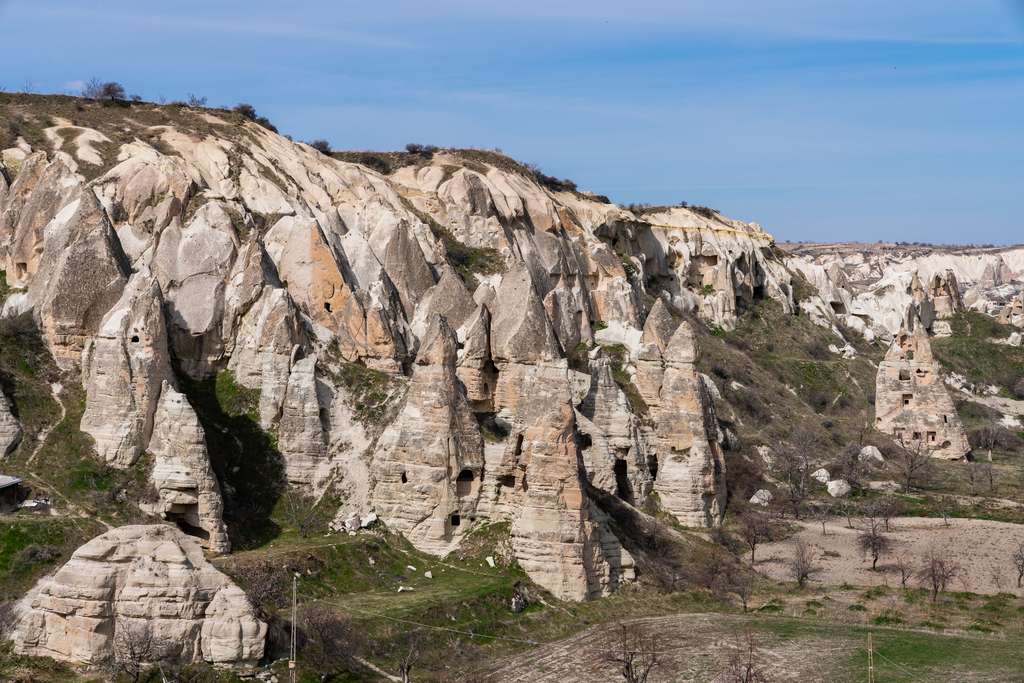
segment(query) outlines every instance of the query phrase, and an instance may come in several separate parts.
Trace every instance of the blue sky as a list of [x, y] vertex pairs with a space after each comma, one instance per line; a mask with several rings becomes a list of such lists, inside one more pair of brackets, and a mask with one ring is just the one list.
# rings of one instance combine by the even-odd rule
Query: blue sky
[[92, 76], [116, 81], [148, 100], [204, 95], [212, 106], [247, 102], [297, 140], [325, 138], [337, 149], [401, 149], [408, 143], [495, 148], [620, 202], [702, 203], [744, 221], [757, 221], [780, 241], [791, 239], [1013, 244], [1024, 241], [1024, 0], [924, 1], [719, 0], [713, 3], [522, 0], [499, 7], [484, 1], [275, 2], [218, 0], [164, 4], [99, 0], [0, 0], [4, 42], [0, 84], [13, 92], [31, 80], [37, 93], [72, 90]]

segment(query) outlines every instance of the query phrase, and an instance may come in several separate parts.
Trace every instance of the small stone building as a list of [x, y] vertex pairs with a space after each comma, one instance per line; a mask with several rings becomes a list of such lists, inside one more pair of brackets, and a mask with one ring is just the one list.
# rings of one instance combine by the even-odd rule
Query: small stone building
[[922, 326], [911, 321], [912, 330], [902, 329], [896, 336], [884, 360], [879, 366], [876, 382], [875, 428], [912, 450], [922, 449], [934, 457], [955, 460], [963, 459], [971, 450], [966, 434], [952, 401], [939, 376], [939, 364], [933, 359], [927, 332]]

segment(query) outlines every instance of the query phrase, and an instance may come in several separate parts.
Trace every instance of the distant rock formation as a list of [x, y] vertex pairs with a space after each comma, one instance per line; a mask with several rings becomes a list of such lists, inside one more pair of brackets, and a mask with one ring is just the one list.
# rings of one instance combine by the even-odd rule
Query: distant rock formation
[[921, 325], [912, 325], [909, 330], [903, 329], [896, 336], [884, 360], [880, 363], [876, 381], [875, 428], [902, 444], [904, 448], [923, 451], [936, 458], [962, 460], [971, 450], [965, 431], [951, 399], [940, 378], [940, 365], [933, 358], [927, 333]]
[[246, 595], [206, 560], [201, 549], [189, 536], [170, 526], [126, 526], [107, 532], [76, 550], [67, 564], [26, 598], [27, 609], [14, 630], [15, 649], [20, 653], [92, 665], [100, 664], [111, 657], [118, 628], [146, 628], [153, 637], [154, 649], [147, 661], [174, 659], [187, 663], [205, 661], [215, 664], [254, 666], [263, 656], [267, 625], [258, 620]]

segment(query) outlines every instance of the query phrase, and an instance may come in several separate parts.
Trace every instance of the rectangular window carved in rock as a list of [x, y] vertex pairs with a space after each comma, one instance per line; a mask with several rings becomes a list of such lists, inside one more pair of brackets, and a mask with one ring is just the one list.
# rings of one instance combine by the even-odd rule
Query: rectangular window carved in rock
[[908, 407], [912, 405], [913, 399], [913, 394], [903, 394], [902, 397], [903, 406]]

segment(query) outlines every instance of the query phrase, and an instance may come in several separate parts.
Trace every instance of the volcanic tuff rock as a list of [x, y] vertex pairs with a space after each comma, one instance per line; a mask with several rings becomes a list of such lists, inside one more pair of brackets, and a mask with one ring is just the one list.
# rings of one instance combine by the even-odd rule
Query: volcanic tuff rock
[[160, 399], [154, 419], [155, 425], [149, 448], [154, 457], [154, 467], [151, 477], [160, 500], [148, 510], [177, 523], [195, 536], [203, 547], [215, 553], [230, 552], [230, 542], [222, 519], [223, 503], [217, 479], [211, 467], [205, 441], [205, 435], [194, 410], [183, 395], [175, 390], [166, 381], [162, 385]]
[[132, 466], [149, 441], [162, 384], [172, 378], [170, 355], [167, 348], [162, 296], [157, 282], [146, 270], [132, 275], [120, 299], [104, 317], [97, 335], [86, 343], [82, 353], [83, 383], [86, 389], [86, 406], [80, 428], [94, 438], [96, 451], [100, 457], [120, 467]]
[[15, 648], [21, 653], [95, 665], [111, 657], [116, 629], [129, 625], [147, 627], [161, 650], [162, 658], [192, 662], [204, 660], [217, 664], [253, 666], [262, 657], [267, 625], [257, 619], [245, 594], [206, 560], [202, 550], [192, 538], [171, 526], [126, 526], [107, 532], [76, 550], [67, 564], [26, 598], [27, 610], [14, 629]]
[[[695, 336], [680, 316], [699, 315], [715, 326], [732, 330], [741, 312], [759, 298], [775, 298], [785, 313], [795, 313], [793, 269], [761, 227], [682, 207], [660, 207], [638, 215], [584, 193], [548, 191], [511, 159], [480, 150], [437, 152], [386, 175], [322, 154], [249, 123], [228, 125], [210, 117], [201, 136], [125, 119], [139, 137], [119, 147], [113, 168], [94, 168], [110, 156], [29, 153], [10, 187], [0, 183], [0, 255], [15, 293], [9, 308], [30, 307], [62, 369], [81, 365], [87, 401], [81, 428], [93, 436], [99, 457], [129, 467], [145, 448], [154, 455], [157, 501], [147, 504], [216, 551], [226, 549], [221, 496], [195, 412], [173, 385], [173, 370], [202, 381], [230, 369], [239, 385], [259, 391], [259, 423], [277, 433], [288, 482], [320, 495], [330, 486], [346, 501], [338, 516], [372, 508], [430, 552], [447, 553], [479, 521], [509, 521], [514, 555], [532, 578], [562, 598], [585, 599], [602, 596], [633, 577], [633, 562], [586, 491], [588, 483], [639, 503], [650, 491], [685, 525], [715, 525], [722, 517], [725, 501], [723, 448], [738, 441], [719, 427], [709, 383], [698, 373]], [[838, 271], [823, 268], [819, 287], [849, 308], [844, 314], [812, 292], [802, 303], [823, 325], [878, 329], [870, 313], [862, 321]], [[898, 307], [924, 311], [912, 283], [901, 283]], [[567, 353], [588, 354], [588, 374], [568, 369]], [[626, 397], [630, 377], [649, 408], [645, 414]], [[501, 431], [482, 441], [474, 412]], [[22, 151], [3, 155], [11, 174]], [[75, 171], [80, 165], [99, 174], [92, 182]]]
[[920, 449], [934, 457], [955, 460], [963, 459], [971, 450], [966, 434], [952, 401], [940, 378], [940, 364], [933, 358], [927, 333], [921, 325], [913, 325], [909, 331], [904, 329], [897, 335], [879, 368], [876, 382], [875, 429], [889, 435], [909, 449]]
[[19, 444], [23, 436], [23, 429], [18, 419], [14, 417], [11, 411], [11, 402], [4, 393], [0, 390], [0, 450], [3, 456], [9, 455]]
[[453, 548], [470, 527], [469, 520], [475, 518], [484, 470], [482, 439], [465, 395], [457, 389], [455, 364], [457, 340], [455, 333], [444, 317], [435, 314], [422, 342], [403, 407], [395, 422], [384, 431], [373, 458], [372, 474], [376, 482], [373, 499], [379, 515], [388, 525], [399, 530], [418, 548], [442, 555]]

